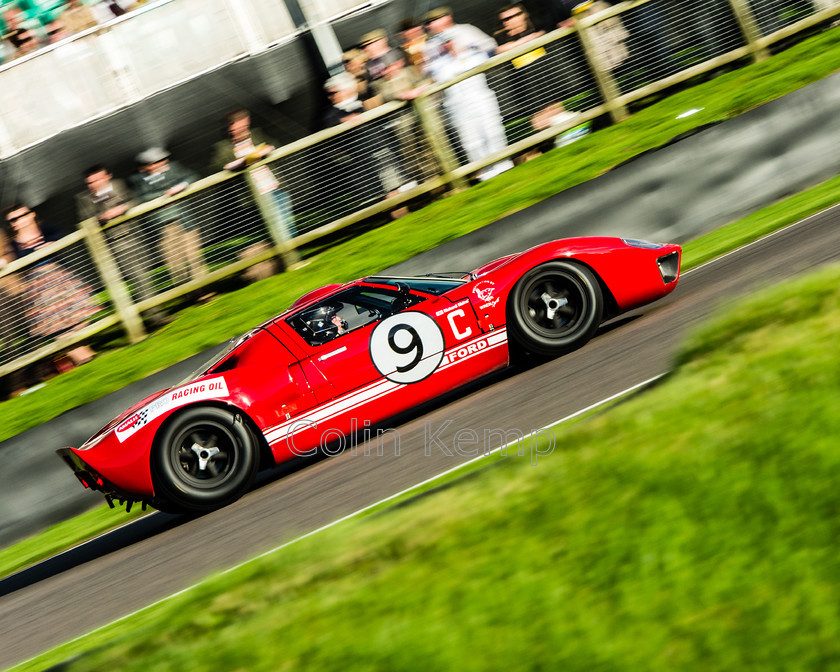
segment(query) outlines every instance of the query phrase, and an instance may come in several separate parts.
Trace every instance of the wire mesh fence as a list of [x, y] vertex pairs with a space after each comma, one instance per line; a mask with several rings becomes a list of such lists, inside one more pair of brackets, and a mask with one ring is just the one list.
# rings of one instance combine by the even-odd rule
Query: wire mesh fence
[[203, 281], [212, 272], [223, 268], [247, 256], [250, 251], [273, 243], [243, 174], [235, 178], [217, 183], [155, 208], [106, 229], [106, 243], [134, 302], [144, 301], [191, 281]]
[[360, 125], [350, 128], [328, 139], [283, 157], [269, 164], [278, 187], [271, 191], [271, 199], [282, 209], [290, 209], [283, 219], [291, 221], [288, 227], [292, 237], [309, 232], [362, 209], [378, 203], [405, 190], [413, 188], [439, 173], [439, 168], [432, 154], [421, 125], [412, 109], [404, 107]]
[[732, 6], [727, 0], [706, 0], [702, 2], [675, 0], [652, 0], [645, 4], [630, 8], [618, 16], [627, 34], [624, 44], [627, 55], [612, 72], [621, 92], [626, 93], [678, 73], [688, 68], [746, 45], [746, 39], [740, 27]]
[[819, 11], [837, 5], [832, 1], [814, 2], [807, 0], [750, 0], [749, 7], [754, 17], [759, 30], [763, 36], [767, 36]]

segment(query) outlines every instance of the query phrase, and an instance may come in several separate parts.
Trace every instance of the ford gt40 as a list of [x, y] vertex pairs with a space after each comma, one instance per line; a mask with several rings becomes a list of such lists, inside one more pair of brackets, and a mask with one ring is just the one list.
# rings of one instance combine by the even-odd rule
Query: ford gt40
[[412, 277], [372, 276], [342, 285], [330, 285], [304, 295], [286, 311], [240, 337], [184, 383], [143, 400], [112, 421], [79, 448], [66, 447], [58, 451], [83, 485], [130, 506], [134, 501], [172, 512], [203, 512], [229, 504], [247, 492], [259, 470], [314, 451], [361, 428], [384, 423], [390, 417], [501, 368], [518, 358], [553, 358], [585, 345], [604, 320], [664, 297], [677, 286], [682, 249], [677, 245], [602, 237], [556, 240], [494, 261], [474, 271]]

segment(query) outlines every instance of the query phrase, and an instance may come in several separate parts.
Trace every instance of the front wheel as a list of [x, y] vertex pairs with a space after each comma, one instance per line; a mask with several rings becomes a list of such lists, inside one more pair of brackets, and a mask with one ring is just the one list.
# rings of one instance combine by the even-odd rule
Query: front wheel
[[594, 273], [584, 266], [565, 261], [553, 261], [538, 266], [524, 274], [513, 288], [508, 303], [508, 328], [510, 337], [521, 350], [541, 356], [557, 356], [580, 347], [590, 340], [600, 324], [603, 312], [603, 299], [598, 281]]
[[172, 512], [202, 512], [222, 507], [241, 497], [253, 483], [259, 463], [256, 441], [240, 415], [224, 409], [209, 407], [197, 407], [186, 410], [167, 425], [155, 444], [152, 455], [152, 464], [158, 508]]

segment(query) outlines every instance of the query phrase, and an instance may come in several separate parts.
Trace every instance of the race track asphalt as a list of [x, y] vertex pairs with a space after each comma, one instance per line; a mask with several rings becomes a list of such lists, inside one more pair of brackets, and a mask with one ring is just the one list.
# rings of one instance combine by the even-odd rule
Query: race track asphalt
[[590, 344], [577, 352], [528, 370], [501, 374], [454, 394], [448, 401], [426, 409], [400, 423], [401, 454], [363, 457], [348, 454], [276, 470], [236, 504], [200, 518], [189, 520], [157, 513], [49, 561], [0, 582], [0, 665], [3, 669], [114, 620], [194, 584], [213, 571], [223, 570], [466, 461], [465, 457], [449, 457], [435, 447], [425, 455], [427, 422], [434, 432], [448, 420], [452, 422], [440, 439], [450, 447], [455, 430], [518, 429], [528, 433], [668, 370], [683, 335], [721, 305], [740, 295], [840, 259], [840, 208], [835, 208], [684, 275], [676, 291], [665, 300], [607, 324]]

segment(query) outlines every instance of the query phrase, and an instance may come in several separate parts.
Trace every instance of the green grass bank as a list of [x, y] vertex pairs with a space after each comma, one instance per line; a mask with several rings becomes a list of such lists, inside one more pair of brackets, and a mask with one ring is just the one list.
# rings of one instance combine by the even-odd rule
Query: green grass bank
[[744, 300], [687, 338], [674, 371], [658, 386], [582, 423], [558, 427], [555, 451], [532, 467], [528, 458], [508, 458], [443, 490], [363, 520], [351, 521], [257, 560], [20, 668], [34, 670], [88, 651], [62, 669], [72, 672], [91, 670], [412, 670], [545, 669], [662, 671], [755, 669], [826, 670], [840, 665], [839, 451], [840, 406], [840, 267], [833, 266]]
[[[0, 442], [78, 405], [84, 404], [234, 336], [279, 312], [304, 292], [329, 282], [342, 282], [383, 269], [592, 178], [627, 159], [662, 144], [680, 134], [707, 123], [728, 119], [836, 72], [840, 63], [840, 28], [832, 28], [768, 59], [698, 84], [647, 107], [624, 122], [598, 132], [574, 144], [553, 151], [488, 182], [438, 202], [393, 223], [320, 253], [304, 269], [272, 278], [183, 312], [175, 322], [138, 345], [103, 351], [94, 362], [50, 381], [46, 387], [23, 397], [0, 404]], [[731, 239], [719, 241], [724, 246], [760, 233], [761, 226], [731, 233]], [[820, 202], [840, 202], [837, 185], [833, 183]], [[777, 219], [793, 221], [809, 211], [781, 213]], [[700, 107], [702, 111], [681, 120], [676, 115]], [[705, 250], [712, 255], [724, 250], [719, 247]]]

